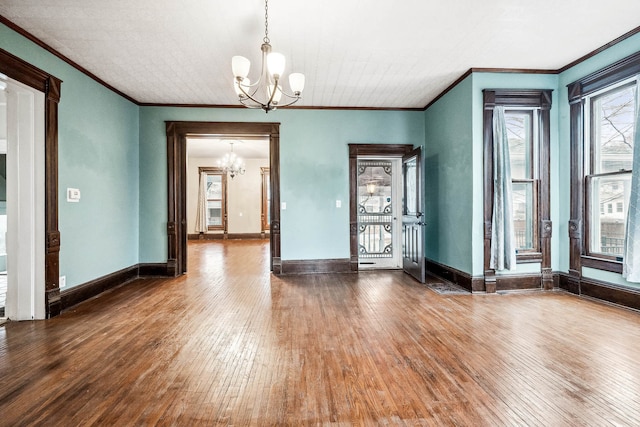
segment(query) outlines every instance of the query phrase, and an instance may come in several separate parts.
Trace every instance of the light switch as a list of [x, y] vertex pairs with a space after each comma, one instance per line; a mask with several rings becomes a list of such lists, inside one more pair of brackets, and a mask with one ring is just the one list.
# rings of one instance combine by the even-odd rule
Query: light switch
[[71, 188], [67, 188], [67, 202], [79, 202], [81, 197], [80, 191], [79, 189]]
[[281, 208], [282, 210], [286, 210], [286, 202], [281, 202]]
[[341, 208], [341, 200], [336, 200], [336, 208]]

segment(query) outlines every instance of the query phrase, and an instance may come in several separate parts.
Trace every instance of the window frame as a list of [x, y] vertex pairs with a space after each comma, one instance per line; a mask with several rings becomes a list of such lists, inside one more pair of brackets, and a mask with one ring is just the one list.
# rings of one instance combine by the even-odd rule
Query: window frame
[[[593, 141], [592, 135], [587, 136], [586, 123], [592, 119], [586, 113], [591, 113], [591, 109], [585, 105], [587, 101], [591, 102], [591, 97], [609, 88], [614, 89], [616, 85], [624, 85], [624, 81], [640, 74], [640, 51], [567, 85], [567, 89], [570, 113], [571, 181], [570, 215], [569, 226], [570, 255], [569, 275], [579, 278], [582, 274], [582, 267], [588, 267], [611, 272], [622, 273], [622, 262], [621, 257], [602, 256], [603, 254], [589, 252], [590, 233], [590, 197], [588, 193], [590, 188], [587, 181], [587, 172], [591, 172], [593, 165], [592, 145]], [[590, 163], [587, 171], [587, 162]]]
[[[222, 218], [221, 225], [209, 225], [208, 222], [209, 218], [208, 213], [208, 207], [207, 210], [207, 231], [227, 231], [227, 175], [222, 168], [216, 167], [199, 167], [198, 169], [199, 175], [204, 172], [208, 175], [217, 175], [221, 176], [222, 187], [221, 202]], [[207, 202], [220, 199], [211, 199], [207, 198]]]
[[[540, 263], [543, 282], [545, 288], [553, 288], [550, 256], [551, 248], [550, 243], [552, 228], [550, 217], [550, 200], [549, 196], [550, 186], [549, 154], [550, 150], [550, 115], [552, 90], [548, 89], [533, 90], [525, 89], [483, 89], [484, 107], [484, 226], [485, 246], [484, 255], [485, 281], [496, 273], [490, 267], [491, 228], [493, 204], [493, 111], [496, 106], [504, 106], [506, 111], [520, 111], [538, 109], [537, 122], [532, 114], [532, 129], [537, 128], [537, 143], [532, 141], [532, 157], [537, 159], [531, 164], [534, 184], [535, 216], [537, 224], [534, 228], [535, 250], [526, 250], [518, 251], [516, 258], [518, 264], [529, 263]], [[533, 151], [537, 149], [537, 157]]]

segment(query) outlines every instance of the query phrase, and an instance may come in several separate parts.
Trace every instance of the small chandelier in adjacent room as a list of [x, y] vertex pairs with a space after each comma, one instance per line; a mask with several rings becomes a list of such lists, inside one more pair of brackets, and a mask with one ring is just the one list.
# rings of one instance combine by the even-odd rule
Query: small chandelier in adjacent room
[[244, 161], [234, 153], [233, 148], [234, 141], [229, 141], [231, 148], [230, 152], [224, 155], [224, 157], [217, 162], [219, 167], [222, 168], [224, 173], [228, 173], [232, 179], [237, 175], [245, 175], [245, 168]]
[[[256, 82], [252, 84], [248, 77], [251, 62], [246, 58], [241, 56], [233, 56], [232, 61], [232, 69], [234, 77], [234, 88], [240, 102], [248, 108], [262, 108], [266, 113], [277, 108], [292, 105], [300, 99], [305, 83], [305, 76], [300, 73], [293, 73], [289, 75], [289, 83], [292, 94], [285, 92], [280, 84], [285, 66], [285, 59], [284, 55], [272, 51], [268, 34], [268, 0], [265, 0], [265, 34], [261, 48], [262, 54], [261, 74]], [[281, 104], [282, 96], [287, 98]]]

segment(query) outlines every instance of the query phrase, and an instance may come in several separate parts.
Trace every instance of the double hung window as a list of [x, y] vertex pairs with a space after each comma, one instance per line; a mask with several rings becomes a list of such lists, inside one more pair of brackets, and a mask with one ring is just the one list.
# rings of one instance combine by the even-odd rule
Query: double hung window
[[616, 84], [612, 85], [584, 98], [585, 118], [585, 146], [584, 151], [585, 155], [586, 217], [586, 253], [591, 256], [621, 261], [624, 247], [625, 227], [629, 201], [633, 154], [633, 137], [637, 89], [636, 78], [632, 77]]

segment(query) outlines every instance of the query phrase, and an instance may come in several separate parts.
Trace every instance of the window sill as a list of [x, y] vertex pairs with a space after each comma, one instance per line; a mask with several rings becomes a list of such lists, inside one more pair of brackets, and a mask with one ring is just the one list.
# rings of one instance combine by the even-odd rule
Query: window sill
[[524, 253], [519, 253], [516, 255], [516, 259], [518, 264], [533, 263], [541, 263], [542, 261], [542, 253], [540, 252], [522, 252]]
[[589, 256], [582, 255], [581, 258], [581, 263], [582, 267], [586, 267], [617, 273], [622, 273], [622, 263], [623, 262]]

